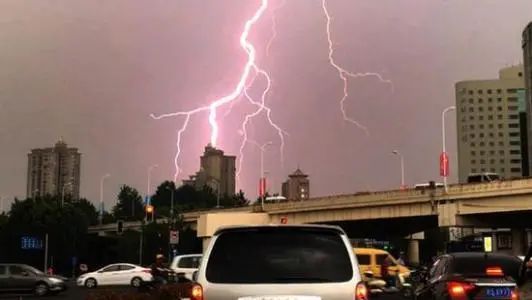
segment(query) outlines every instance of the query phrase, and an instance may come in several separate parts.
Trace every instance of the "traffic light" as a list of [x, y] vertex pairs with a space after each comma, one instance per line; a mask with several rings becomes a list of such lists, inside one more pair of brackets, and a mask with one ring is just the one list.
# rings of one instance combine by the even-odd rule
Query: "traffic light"
[[118, 220], [117, 223], [117, 232], [118, 234], [122, 234], [123, 232], [123, 222], [122, 220]]
[[151, 216], [151, 220], [153, 221], [154, 217], [153, 218], [154, 212], [154, 206], [149, 204], [145, 206], [146, 217], [146, 221], [150, 220], [149, 219], [149, 216]]

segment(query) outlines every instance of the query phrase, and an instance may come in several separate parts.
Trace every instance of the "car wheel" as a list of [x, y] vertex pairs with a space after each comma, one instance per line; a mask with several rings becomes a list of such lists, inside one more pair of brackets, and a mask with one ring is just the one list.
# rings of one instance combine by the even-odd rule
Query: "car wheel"
[[142, 279], [138, 277], [134, 277], [131, 281], [131, 286], [136, 288], [140, 287], [142, 283]]
[[43, 282], [41, 282], [37, 284], [34, 289], [34, 294], [37, 296], [45, 296], [47, 293], [48, 295], [49, 288], [47, 284]]
[[85, 282], [85, 287], [92, 289], [90, 288], [96, 288], [97, 284], [97, 281], [93, 278], [88, 278]]

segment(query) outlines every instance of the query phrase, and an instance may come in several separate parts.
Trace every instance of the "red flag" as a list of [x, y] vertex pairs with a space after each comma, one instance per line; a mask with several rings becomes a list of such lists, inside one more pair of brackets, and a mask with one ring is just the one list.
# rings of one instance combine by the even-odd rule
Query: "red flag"
[[266, 178], [261, 178], [259, 182], [259, 195], [260, 197], [264, 197], [266, 193]]
[[446, 152], [442, 152], [440, 156], [440, 176], [444, 177], [448, 177], [449, 175], [449, 160], [448, 156]]

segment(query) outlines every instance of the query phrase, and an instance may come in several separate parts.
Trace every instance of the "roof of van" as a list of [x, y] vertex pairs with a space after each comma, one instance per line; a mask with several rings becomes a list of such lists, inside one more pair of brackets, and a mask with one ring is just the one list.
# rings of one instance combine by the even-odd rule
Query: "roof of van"
[[307, 224], [295, 225], [273, 224], [268, 225], [242, 225], [224, 226], [219, 228], [213, 235], [218, 235], [225, 232], [240, 231], [246, 231], [266, 229], [273, 228], [296, 229], [312, 229], [317, 230], [332, 231], [336, 232], [340, 234], [345, 234], [342, 228], [338, 226], [326, 225], [317, 225]]
[[385, 250], [374, 248], [353, 248], [355, 252], [355, 254], [388, 254], [390, 253]]

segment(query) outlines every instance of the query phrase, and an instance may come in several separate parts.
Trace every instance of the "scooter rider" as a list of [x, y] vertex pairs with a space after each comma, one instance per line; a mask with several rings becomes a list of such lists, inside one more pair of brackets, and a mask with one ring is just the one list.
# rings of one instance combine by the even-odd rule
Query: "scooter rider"
[[168, 275], [166, 267], [164, 263], [164, 255], [160, 254], [158, 254], [157, 253], [155, 262], [152, 264], [151, 269], [151, 273], [153, 277], [153, 281], [157, 283], [163, 284], [167, 284], [167, 279]]

